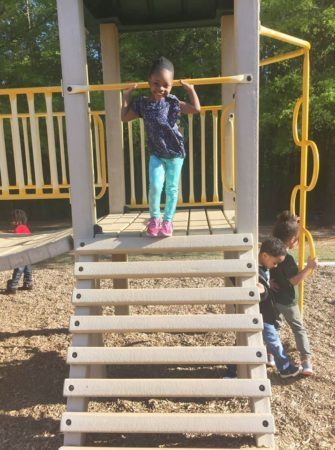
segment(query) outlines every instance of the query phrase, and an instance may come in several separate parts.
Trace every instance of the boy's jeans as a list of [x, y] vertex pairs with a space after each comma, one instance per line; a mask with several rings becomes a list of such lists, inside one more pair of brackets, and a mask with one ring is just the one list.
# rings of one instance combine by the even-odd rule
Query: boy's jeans
[[27, 266], [16, 268], [14, 269], [13, 273], [12, 278], [9, 283], [9, 287], [12, 289], [17, 289], [19, 281], [20, 281], [22, 274], [24, 274], [24, 283], [32, 283], [32, 269], [30, 265], [25, 265]]
[[150, 155], [149, 166], [149, 203], [150, 217], [158, 219], [160, 218], [160, 206], [161, 198], [164, 182], [165, 180], [165, 186], [166, 200], [163, 220], [172, 221], [176, 209], [178, 198], [179, 179], [184, 159], [178, 157], [169, 159], [165, 158], [159, 158], [154, 155]]
[[273, 355], [278, 370], [281, 371], [286, 369], [290, 366], [291, 362], [284, 349], [280, 340], [280, 337], [274, 325], [266, 323], [264, 323], [263, 338], [267, 348], [267, 351]]

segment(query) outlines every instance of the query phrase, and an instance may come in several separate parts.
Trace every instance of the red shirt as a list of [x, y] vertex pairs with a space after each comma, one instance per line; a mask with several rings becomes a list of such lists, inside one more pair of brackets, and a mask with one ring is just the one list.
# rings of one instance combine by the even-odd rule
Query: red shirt
[[15, 228], [15, 229], [14, 233], [19, 234], [27, 234], [27, 235], [31, 234], [30, 230], [29, 230], [28, 226], [27, 226], [23, 224], [19, 225]]

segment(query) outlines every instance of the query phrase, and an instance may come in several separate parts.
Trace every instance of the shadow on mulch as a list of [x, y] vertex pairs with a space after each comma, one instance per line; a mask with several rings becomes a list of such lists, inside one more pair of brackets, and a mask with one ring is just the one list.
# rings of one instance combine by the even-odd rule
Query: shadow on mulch
[[114, 366], [108, 366], [108, 376], [112, 378], [183, 378], [191, 377], [192, 378], [219, 378], [223, 376], [226, 367], [212, 366], [191, 366], [189, 365], [186, 367], [166, 365], [136, 365], [136, 367], [129, 365], [116, 365]]
[[13, 333], [9, 332], [0, 332], [0, 341], [4, 340], [5, 339], [9, 339], [15, 337], [27, 337], [25, 338], [36, 336], [43, 336], [47, 337], [51, 336], [55, 334], [69, 334], [68, 329], [69, 328], [55, 328], [53, 329], [40, 329], [22, 330]]
[[152, 434], [135, 434], [109, 435], [101, 434], [100, 435], [92, 434], [87, 435], [87, 444], [92, 445], [119, 447], [148, 447], [148, 441], [151, 447], [181, 448], [228, 448], [241, 448], [241, 445], [246, 446], [255, 446], [255, 440], [252, 436], [236, 437], [220, 435], [198, 435], [188, 436], [177, 434], [164, 435]]
[[[0, 413], [0, 435], [1, 449], [6, 450], [56, 450], [63, 444], [63, 437], [59, 430], [59, 421], [48, 418], [35, 419], [30, 416], [29, 417], [2, 415]], [[17, 430], [20, 429], [20, 436], [17, 436]]]
[[[27, 353], [33, 354], [28, 360], [13, 360], [9, 363], [4, 364], [1, 369], [0, 388], [0, 409], [7, 411], [18, 410], [36, 405], [65, 403], [62, 395], [64, 379], [68, 376], [68, 367], [64, 359], [55, 351], [42, 352], [37, 348], [26, 347]], [[35, 330], [38, 332], [44, 330]]]

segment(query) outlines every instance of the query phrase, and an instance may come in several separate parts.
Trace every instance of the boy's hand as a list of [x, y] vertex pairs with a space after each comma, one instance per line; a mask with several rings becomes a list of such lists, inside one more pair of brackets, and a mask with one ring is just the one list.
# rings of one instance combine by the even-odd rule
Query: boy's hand
[[265, 292], [265, 286], [264, 288], [263, 284], [259, 283], [256, 283], [256, 285], [258, 289], [260, 294], [266, 293]]
[[318, 259], [316, 258], [312, 258], [309, 256], [307, 260], [306, 267], [312, 270], [316, 269], [318, 265]]

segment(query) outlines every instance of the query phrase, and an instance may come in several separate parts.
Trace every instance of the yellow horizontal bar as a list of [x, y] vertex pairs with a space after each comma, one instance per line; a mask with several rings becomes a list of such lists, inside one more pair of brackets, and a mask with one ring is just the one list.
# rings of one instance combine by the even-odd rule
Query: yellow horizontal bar
[[[32, 116], [28, 113], [18, 113], [16, 116], [16, 117], [21, 118], [29, 118]], [[11, 114], [0, 114], [0, 119], [9, 119], [13, 118], [13, 115]], [[53, 117], [63, 117], [65, 116], [65, 112], [53, 112]], [[35, 112], [34, 117], [43, 118], [47, 117], [47, 113], [36, 113]]]
[[[223, 108], [222, 107], [221, 105], [215, 105], [211, 106], [201, 106], [201, 111], [219, 111]], [[96, 116], [105, 115], [105, 111], [90, 111], [91, 116]], [[0, 114], [0, 119], [9, 119], [13, 118], [13, 114]], [[29, 118], [32, 116], [28, 113], [20, 113], [16, 115], [19, 118]], [[53, 117], [65, 117], [65, 112], [53, 112]], [[43, 118], [47, 117], [47, 113], [36, 113], [35, 112], [34, 117]]]
[[279, 40], [283, 42], [284, 42], [308, 49], [308, 51], [311, 47], [311, 46], [309, 42], [295, 37], [284, 33], [279, 32], [275, 30], [262, 26], [260, 28], [260, 35], [268, 37]]
[[60, 86], [57, 86], [53, 87], [41, 87], [19, 88], [12, 88], [0, 89], [0, 95], [21, 94], [37, 94], [42, 93], [40, 94], [51, 93], [62, 93], [62, 87]]
[[222, 106], [220, 105], [217, 105], [213, 106], [201, 106], [201, 112], [214, 111], [220, 111], [222, 110]]
[[0, 200], [9, 200], [7, 201], [16, 200], [34, 200], [39, 199], [43, 200], [48, 199], [68, 199], [70, 196], [69, 192], [65, 193], [58, 193], [56, 194], [52, 193], [34, 194], [36, 193], [30, 194], [11, 194], [1, 195], [0, 193]]
[[[128, 89], [134, 87], [136, 84], [136, 89], [145, 89], [149, 88], [148, 82], [128, 82], [124, 83], [104, 84], [99, 85], [81, 86], [75, 85], [67, 87], [67, 92], [73, 94], [89, 92], [102, 91], [114, 91]], [[195, 85], [204, 85], [225, 84], [244, 83], [248, 83], [252, 81], [252, 79], [251, 75], [238, 75], [222, 77], [201, 78], [189, 79], [183, 79], [184, 82]], [[182, 86], [181, 80], [174, 80], [172, 84], [175, 86]], [[251, 79], [248, 79], [249, 76]]]
[[278, 55], [261, 60], [259, 64], [261, 66], [260, 67], [279, 62], [294, 58], [300, 56], [304, 55], [305, 51], [304, 49], [300, 49], [294, 51], [279, 55]]

